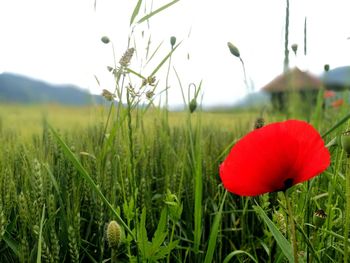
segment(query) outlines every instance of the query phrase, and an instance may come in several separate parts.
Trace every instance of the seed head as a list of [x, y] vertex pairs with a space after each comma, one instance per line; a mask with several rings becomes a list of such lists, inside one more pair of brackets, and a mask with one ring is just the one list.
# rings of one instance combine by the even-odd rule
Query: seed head
[[110, 248], [115, 249], [117, 248], [120, 242], [121, 236], [121, 229], [119, 225], [116, 221], [112, 221], [108, 224], [107, 231], [107, 240]]
[[237, 57], [240, 57], [240, 54], [239, 49], [230, 42], [227, 43], [229, 49], [231, 53], [232, 54]]
[[150, 90], [151, 91], [147, 91], [146, 94], [147, 99], [149, 99], [149, 100], [153, 98], [154, 94], [154, 92]]
[[103, 89], [102, 94], [102, 95], [106, 100], [111, 101], [116, 97], [115, 94], [114, 94], [109, 91], [105, 89]]
[[134, 53], [135, 49], [133, 48], [129, 48], [123, 55], [121, 58], [119, 62], [121, 66], [126, 67], [128, 66]]
[[147, 84], [151, 86], [155, 86], [156, 78], [155, 76], [150, 76], [148, 77], [144, 79], [143, 78], [142, 85], [142, 86], [146, 86]]

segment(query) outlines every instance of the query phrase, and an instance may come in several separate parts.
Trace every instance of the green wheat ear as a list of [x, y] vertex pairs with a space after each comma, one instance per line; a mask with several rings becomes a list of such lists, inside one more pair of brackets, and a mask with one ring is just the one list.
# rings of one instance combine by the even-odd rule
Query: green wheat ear
[[117, 248], [120, 242], [121, 236], [121, 229], [119, 225], [116, 221], [112, 221], [108, 224], [107, 231], [107, 240], [110, 248], [115, 249]]

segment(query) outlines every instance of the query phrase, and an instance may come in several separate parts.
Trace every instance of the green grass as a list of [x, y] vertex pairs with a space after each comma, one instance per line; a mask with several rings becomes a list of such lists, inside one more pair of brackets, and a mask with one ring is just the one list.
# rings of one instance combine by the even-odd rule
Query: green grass
[[[14, 115], [7, 114], [14, 106], [4, 106], [1, 132], [0, 181], [1, 262], [31, 262], [36, 260], [39, 251], [42, 261], [53, 262], [69, 261], [74, 262], [85, 261], [100, 262], [110, 258], [111, 252], [105, 239], [105, 225], [112, 220], [117, 220], [123, 227], [123, 238], [117, 253], [118, 261], [140, 260], [147, 262], [163, 261], [174, 262], [221, 262], [230, 260], [240, 262], [253, 258], [258, 262], [280, 262], [285, 258], [286, 244], [282, 250], [278, 244], [283, 235], [289, 241], [288, 230], [283, 232], [283, 222], [276, 219], [278, 214], [286, 215], [284, 198], [268, 194], [252, 199], [228, 194], [226, 199], [218, 175], [218, 167], [233, 142], [252, 129], [255, 117], [259, 117], [259, 112], [219, 113], [198, 112], [194, 114], [183, 112], [169, 113], [168, 124], [164, 123], [164, 110], [150, 109], [146, 114], [135, 109], [130, 116], [131, 123], [125, 118], [116, 124], [116, 113], [112, 114], [108, 131], [117, 128], [113, 141], [105, 141], [101, 144], [104, 128], [103, 122], [107, 117], [108, 109], [96, 109], [56, 108], [43, 114], [40, 107], [16, 105], [16, 118], [39, 121], [34, 129], [25, 125], [15, 131], [4, 123], [11, 119], [20, 126]], [[291, 194], [297, 227], [298, 248], [302, 258], [326, 259], [331, 262], [340, 262], [343, 256], [345, 208], [345, 156], [339, 146], [331, 146], [332, 165], [324, 174], [312, 180], [309, 187], [307, 183], [296, 186]], [[338, 127], [326, 137], [326, 142], [345, 129], [346, 124], [342, 119], [342, 114], [331, 109], [323, 112], [321, 131], [326, 132], [334, 125]], [[317, 209], [324, 209], [328, 215], [326, 222], [321, 228], [315, 228], [312, 221], [312, 213]], [[74, 129], [61, 120], [68, 114], [76, 117], [76, 122], [85, 124]], [[265, 119], [273, 121], [282, 117], [271, 114]], [[93, 117], [94, 121], [88, 122], [87, 110]], [[260, 207], [258, 213], [253, 209], [256, 201]], [[23, 138], [18, 130], [29, 136]], [[121, 117], [128, 109], [121, 109]], [[53, 127], [51, 132], [46, 123]], [[130, 135], [133, 143], [130, 148]], [[339, 126], [336, 121], [343, 121]]]
[[[303, 109], [297, 94], [291, 94], [286, 112], [274, 112], [268, 104], [264, 109], [224, 110], [213, 112], [202, 112], [198, 104], [202, 82], [188, 93], [171, 61], [181, 47], [181, 41], [163, 51], [162, 43], [152, 46], [150, 31], [142, 31], [141, 43], [138, 27], [145, 25], [150, 29], [152, 18], [178, 2], [175, 0], [154, 8], [145, 1], [138, 0], [130, 18], [131, 34], [128, 38], [128, 49], [120, 63], [111, 42], [115, 68], [110, 68], [116, 83], [113, 93], [122, 103], [91, 107], [64, 107], [56, 105], [0, 105], [0, 262], [219, 262], [293, 262], [290, 222], [294, 221], [299, 262], [343, 262], [349, 219], [346, 215], [349, 204], [346, 193], [346, 155], [340, 145], [340, 136], [347, 127], [349, 104], [339, 108], [323, 107], [324, 101], [321, 90], [317, 97], [317, 103], [306, 104], [308, 111]], [[266, 123], [288, 119], [304, 119], [313, 124], [323, 136], [331, 154], [331, 166], [321, 175], [307, 182], [294, 186], [288, 194], [291, 204], [288, 208], [282, 193], [271, 193], [252, 198], [233, 195], [224, 190], [219, 177], [219, 166], [237, 140], [253, 129], [257, 117], [263, 117]], [[166, 111], [169, 85], [178, 85], [183, 96], [185, 110], [181, 112]], [[109, 248], [106, 238], [106, 227], [114, 219], [121, 227], [119, 248]], [[323, 209], [327, 215], [322, 225], [314, 223], [314, 211]], [[134, 50], [140, 60], [147, 61], [146, 68], [140, 68], [131, 60]], [[164, 108], [155, 105], [154, 96], [162, 96], [166, 96]], [[177, 83], [168, 83], [170, 74], [177, 78]], [[166, 87], [161, 87], [157, 79], [166, 79]], [[169, 70], [163, 72], [166, 64]]]

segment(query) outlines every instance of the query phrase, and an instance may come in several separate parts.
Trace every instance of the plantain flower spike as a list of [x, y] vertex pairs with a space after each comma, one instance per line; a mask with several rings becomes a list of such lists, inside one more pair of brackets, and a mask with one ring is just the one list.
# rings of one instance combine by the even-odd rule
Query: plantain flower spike
[[110, 248], [115, 249], [117, 248], [120, 242], [121, 236], [121, 229], [119, 225], [116, 221], [112, 220], [108, 225], [107, 230], [107, 238], [108, 244]]

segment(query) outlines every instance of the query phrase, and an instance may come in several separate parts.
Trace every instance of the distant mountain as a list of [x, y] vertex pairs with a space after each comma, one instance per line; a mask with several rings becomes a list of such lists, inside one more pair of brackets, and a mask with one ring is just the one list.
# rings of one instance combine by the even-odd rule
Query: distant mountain
[[10, 73], [2, 73], [0, 76], [0, 102], [10, 102], [30, 104], [33, 103], [55, 103], [69, 105], [86, 105], [95, 103], [99, 104], [103, 102], [102, 96], [92, 95], [87, 91], [73, 85], [55, 85], [23, 76]]
[[258, 107], [266, 105], [270, 103], [270, 95], [265, 92], [259, 91], [258, 92], [254, 92], [250, 93], [247, 95], [241, 100], [234, 104], [234, 107]]

